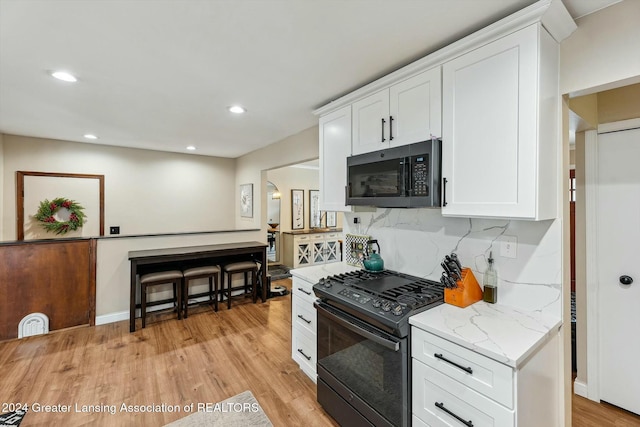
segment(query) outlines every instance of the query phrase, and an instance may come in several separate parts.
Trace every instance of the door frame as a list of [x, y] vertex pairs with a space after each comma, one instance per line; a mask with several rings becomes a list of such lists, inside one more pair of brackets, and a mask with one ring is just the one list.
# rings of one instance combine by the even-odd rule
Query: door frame
[[86, 174], [37, 172], [29, 171], [17, 171], [16, 174], [16, 207], [17, 211], [16, 220], [16, 227], [17, 240], [21, 241], [24, 240], [24, 180], [25, 176], [29, 176], [73, 178], [98, 179], [99, 189], [99, 236], [104, 236], [104, 196], [105, 190], [104, 175]]
[[640, 118], [603, 124], [599, 125], [597, 130], [585, 131], [585, 211], [586, 233], [586, 273], [587, 347], [587, 384], [575, 384], [575, 393], [595, 401], [600, 401], [600, 335], [598, 265], [598, 248], [597, 233], [598, 229], [597, 206], [597, 198], [599, 177], [598, 172], [598, 134], [628, 130], [640, 127]]

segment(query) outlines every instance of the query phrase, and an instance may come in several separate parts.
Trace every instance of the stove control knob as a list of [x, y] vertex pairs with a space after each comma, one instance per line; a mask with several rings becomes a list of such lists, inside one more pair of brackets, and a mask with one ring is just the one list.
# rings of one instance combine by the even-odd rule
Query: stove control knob
[[398, 304], [394, 306], [392, 312], [395, 316], [399, 316], [402, 315], [402, 310], [403, 312], [402, 306]]
[[389, 301], [385, 301], [382, 305], [382, 307], [383, 311], [387, 312], [391, 310], [392, 307], [390, 302]]
[[373, 307], [378, 308], [381, 306], [381, 300], [379, 299], [374, 299], [372, 303]]

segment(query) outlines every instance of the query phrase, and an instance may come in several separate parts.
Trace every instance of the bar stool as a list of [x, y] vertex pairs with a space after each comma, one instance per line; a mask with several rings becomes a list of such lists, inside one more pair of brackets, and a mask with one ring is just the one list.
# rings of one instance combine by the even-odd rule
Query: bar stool
[[[188, 315], [189, 298], [197, 298], [205, 296], [209, 296], [209, 304], [214, 303], [214, 311], [218, 312], [218, 280], [221, 269], [219, 265], [212, 265], [208, 266], [205, 266], [190, 268], [183, 271], [184, 280], [182, 293], [184, 301], [184, 313], [183, 318], [187, 319]], [[190, 295], [189, 292], [189, 282], [192, 280], [199, 279], [202, 278], [208, 278], [209, 286], [209, 291]]]
[[[257, 291], [257, 280], [258, 264], [254, 261], [245, 261], [241, 262], [237, 262], [229, 264], [223, 266], [223, 271], [227, 277], [227, 288], [225, 292], [224, 283], [221, 292], [221, 301], [226, 291], [227, 300], [227, 308], [230, 309], [231, 307], [232, 275], [242, 273], [244, 274], [244, 290], [245, 296], [248, 292], [249, 286], [251, 285], [253, 302], [256, 303]], [[251, 273], [251, 284], [248, 281], [248, 273]]]
[[[181, 319], [182, 293], [182, 287], [183, 273], [179, 270], [173, 270], [169, 271], [166, 271], [150, 273], [142, 275], [140, 279], [141, 289], [141, 308], [142, 328], [145, 328], [146, 324], [146, 310], [147, 306], [153, 306], [173, 301], [176, 307], [178, 314], [178, 319]], [[147, 303], [147, 288], [158, 285], [168, 284], [169, 283], [173, 284], [173, 300], [167, 300], [155, 301], [151, 303]]]

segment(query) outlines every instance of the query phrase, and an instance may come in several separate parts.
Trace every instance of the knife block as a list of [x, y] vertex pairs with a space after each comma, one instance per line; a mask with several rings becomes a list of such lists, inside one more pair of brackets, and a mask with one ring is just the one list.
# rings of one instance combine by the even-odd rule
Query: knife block
[[452, 289], [448, 288], [444, 288], [444, 299], [446, 303], [463, 308], [483, 299], [483, 293], [471, 269], [469, 268], [463, 268], [461, 272], [461, 279], [457, 283], [457, 287]]

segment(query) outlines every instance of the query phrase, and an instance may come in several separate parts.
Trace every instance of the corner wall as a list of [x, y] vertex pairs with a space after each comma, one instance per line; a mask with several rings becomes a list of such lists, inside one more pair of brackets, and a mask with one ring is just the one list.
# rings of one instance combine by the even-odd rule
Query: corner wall
[[584, 94], [593, 89], [600, 90], [610, 89], [612, 84], [619, 86], [618, 82], [625, 84], [640, 82], [640, 57], [637, 44], [640, 39], [640, 0], [625, 0], [577, 20], [578, 29], [561, 43], [561, 61], [560, 86], [561, 94]]

